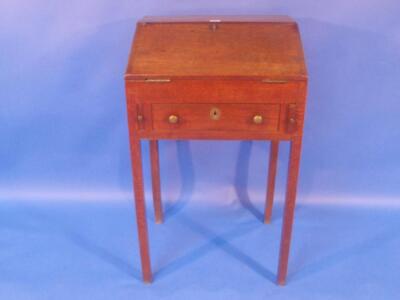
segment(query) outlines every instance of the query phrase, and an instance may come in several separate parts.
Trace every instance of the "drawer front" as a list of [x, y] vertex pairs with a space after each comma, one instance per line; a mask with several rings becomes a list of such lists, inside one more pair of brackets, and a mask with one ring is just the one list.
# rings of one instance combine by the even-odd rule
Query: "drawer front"
[[174, 104], [159, 103], [151, 105], [153, 129], [158, 130], [205, 130], [254, 131], [277, 132], [279, 128], [280, 104], [228, 104], [188, 104], [184, 103]]

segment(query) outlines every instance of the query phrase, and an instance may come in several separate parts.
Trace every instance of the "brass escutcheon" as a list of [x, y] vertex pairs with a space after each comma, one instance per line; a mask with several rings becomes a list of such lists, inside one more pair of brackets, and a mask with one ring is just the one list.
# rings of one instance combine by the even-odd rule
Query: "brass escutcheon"
[[211, 107], [210, 114], [210, 118], [213, 120], [219, 120], [221, 115], [221, 113], [220, 109], [213, 107], [212, 109]]

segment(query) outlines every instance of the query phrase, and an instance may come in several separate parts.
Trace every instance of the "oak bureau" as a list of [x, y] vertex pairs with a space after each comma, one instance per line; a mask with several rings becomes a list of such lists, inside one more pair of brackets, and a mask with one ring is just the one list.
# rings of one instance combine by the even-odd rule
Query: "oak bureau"
[[136, 213], [143, 280], [150, 283], [152, 279], [144, 196], [142, 162], [140, 142], [145, 139], [150, 141], [150, 151], [154, 206], [157, 224], [163, 221], [160, 186], [158, 147], [158, 139], [264, 140], [271, 141], [268, 172], [265, 212], [265, 222], [270, 223], [273, 200], [279, 141], [283, 140], [290, 141], [290, 152], [277, 279], [278, 284], [285, 285], [297, 188], [307, 85], [307, 74], [298, 27], [293, 19], [283, 16], [196, 16], [192, 17], [146, 17], [138, 22], [125, 76], [125, 81]]

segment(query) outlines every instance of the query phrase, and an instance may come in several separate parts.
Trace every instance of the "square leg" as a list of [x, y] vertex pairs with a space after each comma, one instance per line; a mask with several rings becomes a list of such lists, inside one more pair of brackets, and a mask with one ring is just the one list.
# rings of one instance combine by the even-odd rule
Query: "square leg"
[[150, 140], [150, 154], [151, 168], [152, 182], [153, 200], [155, 215], [155, 219], [157, 224], [163, 223], [163, 212], [161, 198], [160, 175], [159, 159], [158, 140]]
[[144, 282], [150, 283], [152, 280], [152, 276], [149, 250], [148, 233], [146, 217], [146, 211], [144, 193], [143, 173], [142, 168], [142, 163], [141, 148], [140, 139], [133, 133], [131, 133], [130, 141], [131, 145], [131, 155], [135, 201], [136, 216], [138, 233], [139, 243], [140, 256], [141, 258], [142, 274]]
[[296, 136], [291, 140], [288, 174], [287, 181], [286, 196], [284, 210], [282, 230], [280, 250], [279, 260], [277, 281], [279, 285], [284, 285], [286, 282], [289, 255], [294, 215], [294, 211], [296, 199], [298, 177], [299, 171], [301, 148], [301, 136]]

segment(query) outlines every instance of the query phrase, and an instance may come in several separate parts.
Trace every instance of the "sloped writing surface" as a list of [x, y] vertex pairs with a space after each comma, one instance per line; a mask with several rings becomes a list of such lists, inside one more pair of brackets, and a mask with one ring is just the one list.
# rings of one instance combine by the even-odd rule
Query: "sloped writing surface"
[[277, 21], [269, 22], [251, 22], [227, 21], [212, 19], [212, 22], [204, 22], [195, 18], [195, 21], [168, 21], [138, 22], [137, 28], [126, 74], [127, 78], [138, 76], [197, 77], [220, 76], [239, 76], [298, 79], [306, 78], [306, 71], [301, 41], [296, 23], [286, 19], [281, 22]]

